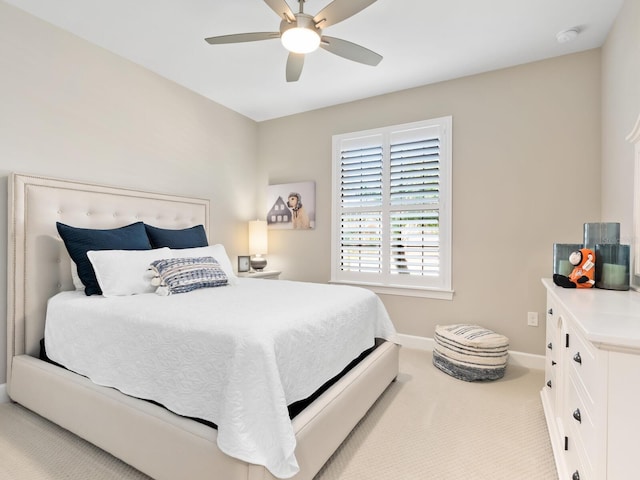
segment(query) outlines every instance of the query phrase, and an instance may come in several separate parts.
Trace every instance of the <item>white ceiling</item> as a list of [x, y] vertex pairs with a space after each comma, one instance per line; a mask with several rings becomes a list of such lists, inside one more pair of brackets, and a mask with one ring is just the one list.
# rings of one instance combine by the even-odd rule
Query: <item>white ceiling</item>
[[[356, 15], [325, 30], [325, 34], [355, 42], [384, 56], [377, 68], [349, 61], [322, 50], [307, 55], [301, 78], [296, 84], [285, 82], [286, 51], [278, 39], [230, 45], [208, 45], [204, 37], [258, 31], [278, 31], [279, 17], [261, 0], [4, 0], [9, 3], [136, 63], [257, 121], [265, 120], [413, 87], [598, 47], [602, 45], [624, 0], [380, 0]], [[577, 26], [582, 33], [572, 42], [560, 44], [555, 40], [557, 32]], [[323, 8], [330, 0], [307, 0], [304, 11], [313, 15]], [[293, 11], [298, 11], [297, 2], [287, 0]]]

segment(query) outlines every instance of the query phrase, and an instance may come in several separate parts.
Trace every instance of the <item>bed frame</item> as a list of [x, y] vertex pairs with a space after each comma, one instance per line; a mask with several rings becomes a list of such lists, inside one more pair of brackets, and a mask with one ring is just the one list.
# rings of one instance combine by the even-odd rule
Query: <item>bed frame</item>
[[[224, 454], [217, 447], [215, 429], [176, 415], [154, 404], [127, 396], [114, 389], [97, 386], [88, 379], [38, 359], [40, 341], [43, 335], [47, 299], [60, 291], [73, 289], [69, 257], [55, 227], [56, 221], [87, 228], [112, 228], [138, 221], [143, 221], [164, 228], [182, 228], [202, 223], [209, 232], [209, 201], [12, 173], [9, 178], [8, 246], [7, 389], [11, 399], [96, 445], [157, 480], [184, 478], [195, 480], [271, 480], [275, 478], [262, 466], [247, 463]], [[398, 373], [398, 346], [390, 342], [385, 342], [316, 400], [292, 421], [297, 440], [296, 455], [301, 471], [293, 478], [308, 480], [314, 476]]]

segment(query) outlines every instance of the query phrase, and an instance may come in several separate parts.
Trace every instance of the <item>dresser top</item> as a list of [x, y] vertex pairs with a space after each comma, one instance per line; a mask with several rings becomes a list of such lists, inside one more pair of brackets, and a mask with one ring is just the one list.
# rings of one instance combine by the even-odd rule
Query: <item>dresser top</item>
[[551, 279], [546, 278], [541, 281], [547, 289], [572, 317], [577, 326], [588, 340], [602, 348], [613, 349], [628, 349], [637, 350], [640, 354], [640, 293], [631, 290], [627, 291], [617, 291], [594, 288], [588, 289], [569, 289], [556, 286]]

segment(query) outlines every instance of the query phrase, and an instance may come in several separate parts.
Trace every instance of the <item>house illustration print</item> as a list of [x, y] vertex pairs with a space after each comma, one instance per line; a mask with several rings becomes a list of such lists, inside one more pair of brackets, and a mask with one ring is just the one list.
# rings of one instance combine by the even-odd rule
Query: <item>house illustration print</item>
[[307, 182], [302, 182], [272, 185], [268, 186], [265, 210], [268, 227], [272, 229], [310, 230], [315, 228], [315, 182], [311, 181]]
[[269, 211], [267, 217], [267, 221], [269, 225], [276, 224], [291, 224], [291, 213], [282, 197], [279, 195], [277, 199]]

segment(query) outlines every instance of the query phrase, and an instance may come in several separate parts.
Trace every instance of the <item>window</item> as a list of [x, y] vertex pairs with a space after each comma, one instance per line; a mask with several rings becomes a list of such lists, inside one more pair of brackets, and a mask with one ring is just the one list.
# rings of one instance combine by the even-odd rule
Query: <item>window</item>
[[452, 117], [441, 118], [361, 132], [333, 136], [333, 181], [332, 282], [367, 285], [379, 292], [451, 298], [451, 169]]

